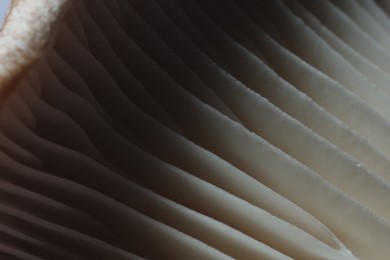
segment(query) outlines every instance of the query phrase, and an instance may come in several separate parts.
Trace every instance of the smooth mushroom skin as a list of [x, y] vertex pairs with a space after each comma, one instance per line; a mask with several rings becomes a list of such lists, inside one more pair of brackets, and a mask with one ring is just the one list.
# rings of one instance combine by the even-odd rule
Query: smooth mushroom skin
[[390, 253], [390, 174], [390, 84], [390, 22], [387, 2], [370, 0], [276, 0], [100, 0], [34, 0], [14, 1], [0, 38], [0, 257], [7, 259], [341, 259], [386, 259]]

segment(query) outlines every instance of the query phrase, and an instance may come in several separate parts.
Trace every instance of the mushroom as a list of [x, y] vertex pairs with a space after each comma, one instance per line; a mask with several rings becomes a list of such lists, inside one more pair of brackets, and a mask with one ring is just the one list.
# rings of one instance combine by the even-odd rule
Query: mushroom
[[1, 258], [42, 259], [314, 259], [386, 259], [390, 252], [390, 211], [388, 198], [390, 194], [390, 120], [390, 70], [390, 23], [385, 2], [369, 0], [211, 0], [103, 0], [99, 1], [39, 0], [14, 0], [0, 35], [0, 252]]

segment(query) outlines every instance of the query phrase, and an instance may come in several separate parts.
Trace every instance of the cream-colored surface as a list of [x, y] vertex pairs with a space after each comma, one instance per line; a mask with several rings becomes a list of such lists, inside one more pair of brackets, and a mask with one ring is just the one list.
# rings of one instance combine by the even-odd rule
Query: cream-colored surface
[[20, 1], [15, 2], [0, 39], [0, 91], [13, 89], [0, 110], [0, 235], [0, 253], [27, 258], [62, 259], [387, 259], [390, 254], [390, 106], [390, 17], [385, 2], [379, 4], [372, 0], [209, 0], [56, 0]]
[[70, 0], [14, 0], [10, 11], [4, 26], [0, 33], [0, 55], [1, 59], [0, 66], [0, 95], [1, 99], [7, 94], [19, 78], [42, 56], [54, 36], [56, 28], [56, 24], [59, 21], [67, 3], [70, 4]]

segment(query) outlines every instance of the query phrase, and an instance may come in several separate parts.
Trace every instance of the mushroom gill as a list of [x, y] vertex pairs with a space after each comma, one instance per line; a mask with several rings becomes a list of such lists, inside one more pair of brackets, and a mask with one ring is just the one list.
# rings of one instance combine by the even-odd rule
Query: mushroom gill
[[390, 10], [388, 1], [356, 0], [14, 0], [0, 37], [0, 259], [7, 259], [283, 259], [387, 259], [390, 253]]

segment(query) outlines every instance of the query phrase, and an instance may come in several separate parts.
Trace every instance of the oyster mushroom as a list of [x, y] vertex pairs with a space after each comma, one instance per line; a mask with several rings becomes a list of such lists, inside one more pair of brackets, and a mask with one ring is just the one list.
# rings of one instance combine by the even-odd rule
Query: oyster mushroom
[[34, 0], [14, 0], [0, 36], [0, 254], [3, 258], [44, 259], [386, 259], [390, 252], [390, 205], [389, 92], [389, 20], [385, 4], [368, 0], [346, 1], [224, 0], [203, 1], [197, 0]]

